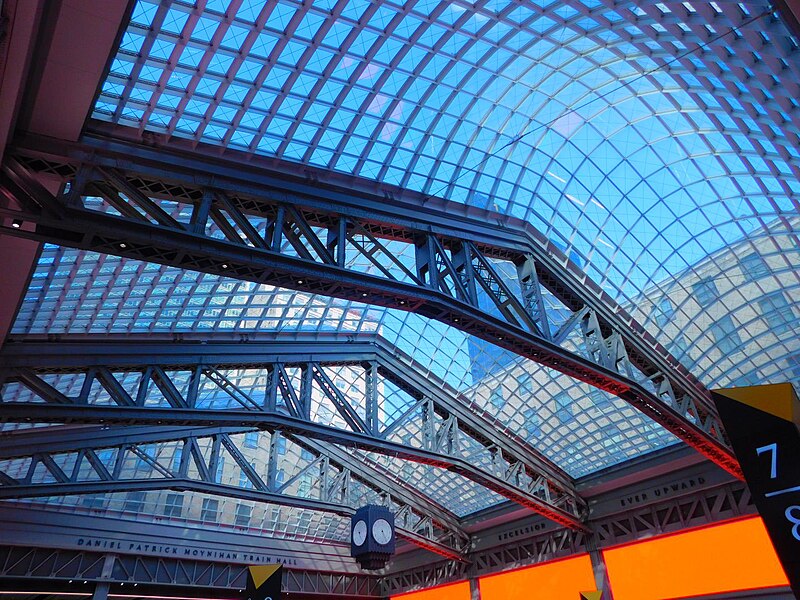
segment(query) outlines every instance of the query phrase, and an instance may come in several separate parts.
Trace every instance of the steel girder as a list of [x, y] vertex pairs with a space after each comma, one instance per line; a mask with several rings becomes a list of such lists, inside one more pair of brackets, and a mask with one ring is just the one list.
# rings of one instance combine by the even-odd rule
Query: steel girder
[[[568, 527], [581, 529], [587, 506], [574, 489], [572, 478], [522, 441], [496, 429], [485, 413], [467, 405], [444, 382], [419, 374], [422, 368], [377, 336], [360, 337], [311, 334], [292, 341], [250, 341], [246, 344], [215, 342], [213, 336], [201, 344], [152, 342], [129, 337], [122, 343], [89, 341], [71, 342], [69, 335], [58, 342], [13, 341], [0, 353], [0, 381], [17, 381], [47, 401], [43, 404], [0, 401], [0, 420], [84, 423], [257, 427], [303, 436], [324, 443], [334, 443], [447, 469]], [[368, 416], [378, 414], [377, 385], [387, 381], [408, 393], [414, 404], [387, 423]], [[227, 369], [256, 367], [266, 368], [269, 374], [262, 398], [254, 399], [221, 372]], [[326, 366], [353, 365], [362, 370], [367, 384], [361, 389], [350, 389], [348, 398], [339, 391], [325, 373]], [[80, 395], [69, 398], [42, 379], [41, 374], [53, 372], [86, 373]], [[234, 402], [236, 408], [212, 409], [195, 406], [201, 381], [223, 390]], [[339, 424], [334, 428], [310, 417], [315, 394], [326, 397], [338, 411]], [[491, 471], [475, 466], [463, 449], [464, 436], [477, 443], [491, 459]], [[392, 441], [392, 435], [403, 427], [420, 432], [419, 447]], [[169, 408], [143, 406], [148, 389], [156, 385], [170, 404]], [[142, 372], [136, 391], [126, 391], [112, 372]], [[171, 370], [193, 373], [184, 397], [169, 380]], [[89, 390], [97, 382], [115, 405], [87, 404]], [[9, 456], [16, 450], [7, 441], [0, 457]], [[288, 377], [289, 368], [300, 369], [300, 377]], [[287, 403], [278, 407], [278, 393]]]
[[[248, 567], [243, 565], [205, 561], [186, 557], [164, 557], [98, 553], [86, 550], [51, 549], [13, 546], [0, 546], [0, 579], [7, 583], [37, 579], [49, 582], [87, 581], [112, 584], [114, 594], [135, 594], [132, 585], [184, 586], [217, 591], [227, 591], [246, 588]], [[314, 594], [327, 597], [338, 595], [379, 598], [379, 578], [375, 575], [332, 573], [292, 569], [286, 569], [283, 581], [283, 591], [291, 593]]]
[[[462, 530], [456, 518], [421, 494], [409, 492], [395, 481], [386, 480], [369, 468], [355, 463], [345, 465], [325, 454], [328, 445], [292, 436], [295, 441], [315, 457], [298, 475], [281, 484], [275, 478], [280, 459], [276, 448], [281, 432], [272, 434], [266, 478], [260, 476], [231, 436], [249, 430], [240, 428], [90, 427], [77, 430], [25, 430], [6, 435], [13, 448], [26, 443], [29, 451], [16, 457], [30, 459], [21, 467], [25, 473], [15, 478], [0, 470], [0, 499], [11, 499], [135, 491], [189, 491], [350, 516], [355, 512], [357, 500], [353, 486], [356, 482], [370, 490], [372, 501], [386, 503], [396, 511], [398, 537], [452, 560], [462, 560], [469, 543], [468, 535]], [[245, 487], [220, 483], [219, 466], [226, 460], [240, 469], [246, 481]], [[310, 487], [320, 497], [314, 498], [290, 493], [302, 473], [312, 477]], [[175, 442], [180, 458], [179, 464], [152, 451], [153, 445]], [[111, 464], [99, 456], [98, 449], [111, 453]], [[134, 467], [132, 462], [146, 463], [149, 468], [142, 477], [142, 466]], [[47, 439], [51, 440], [54, 450], [48, 449]], [[7, 469], [21, 466], [8, 462]]]
[[540, 533], [516, 540], [509, 540], [490, 548], [475, 550], [469, 554], [470, 563], [437, 562], [389, 573], [381, 579], [383, 594], [389, 596], [416, 589], [561, 558], [578, 553], [595, 551], [607, 547], [753, 514], [756, 510], [749, 491], [743, 482], [734, 482], [699, 490], [687, 495], [628, 508], [618, 513], [591, 522], [592, 535], [562, 529]]
[[[480, 219], [451, 215], [446, 210], [430, 208], [429, 198], [400, 202], [387, 187], [382, 196], [321, 184], [310, 170], [306, 179], [216, 160], [87, 136], [83, 146], [32, 139], [3, 165], [2, 190], [26, 208], [22, 213], [5, 211], [6, 215], [35, 222], [35, 230], [4, 228], [9, 233], [69, 246], [411, 311], [436, 319], [623, 398], [720, 466], [741, 479], [742, 473], [726, 439], [708, 392], [659, 343], [530, 225], [487, 213]], [[54, 197], [36, 183], [30, 171], [39, 170], [71, 180], [70, 193]], [[166, 198], [192, 209], [190, 224], [180, 223], [152, 199]], [[546, 294], [558, 299], [572, 315], [557, 327], [548, 316]], [[119, 217], [84, 209], [83, 196], [99, 196], [121, 213]], [[498, 268], [498, 261], [513, 263], [521, 288], [517, 292]], [[370, 266], [370, 274], [357, 271], [347, 260], [353, 254]], [[446, 205], [450, 211], [468, 212], [464, 206]], [[225, 240], [210, 236], [210, 228], [221, 232]], [[408, 249], [413, 258], [398, 252], [398, 246]], [[407, 199], [414, 195], [395, 189]]]

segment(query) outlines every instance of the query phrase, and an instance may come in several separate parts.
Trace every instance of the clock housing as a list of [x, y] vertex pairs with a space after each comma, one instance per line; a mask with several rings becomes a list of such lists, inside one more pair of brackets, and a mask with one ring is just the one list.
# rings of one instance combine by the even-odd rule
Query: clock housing
[[[394, 520], [394, 515], [388, 508], [377, 505], [367, 505], [358, 509], [351, 519], [351, 554], [365, 570], [376, 570], [384, 567], [395, 550], [396, 542]], [[361, 544], [357, 544], [361, 540], [362, 526], [363, 522], [366, 526], [366, 540]]]

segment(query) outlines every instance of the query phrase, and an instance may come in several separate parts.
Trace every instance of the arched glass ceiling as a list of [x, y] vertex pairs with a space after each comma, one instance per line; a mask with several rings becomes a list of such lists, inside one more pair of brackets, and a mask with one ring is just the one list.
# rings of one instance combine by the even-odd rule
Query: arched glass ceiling
[[[800, 378], [798, 335], [798, 199], [799, 64], [796, 45], [764, 2], [665, 2], [644, 6], [609, 1], [561, 2], [315, 2], [220, 0], [194, 3], [138, 1], [94, 108], [93, 119], [217, 145], [244, 159], [259, 154], [346, 172], [527, 219], [563, 248], [605, 289], [650, 328], [709, 386]], [[69, 250], [46, 248], [15, 326], [14, 333], [329, 330], [378, 332], [496, 417], [496, 423], [525, 437], [576, 477], [673, 442], [673, 438], [624, 405], [438, 323], [404, 313]], [[407, 473], [410, 480], [423, 481], [424, 473]]]
[[[488, 414], [496, 426], [525, 439], [576, 478], [675, 442], [675, 438], [624, 402], [535, 363], [502, 351], [486, 342], [445, 325], [411, 313], [326, 298], [115, 257], [49, 246], [46, 246], [11, 335], [50, 334], [242, 333], [328, 331], [378, 334], [407, 354], [420, 368], [451, 385], [451, 391]], [[421, 446], [417, 431], [401, 429], [395, 433], [398, 442]], [[19, 392], [5, 387], [4, 398], [14, 399]], [[419, 469], [414, 479], [425, 478], [424, 469]], [[408, 408], [397, 398], [399, 410]]]
[[349, 0], [308, 3], [254, 1], [191, 3], [138, 1], [92, 116], [120, 124], [342, 171], [471, 204], [486, 206], [528, 220], [579, 258], [589, 274], [619, 300], [631, 299], [651, 283], [683, 271], [733, 239], [738, 239], [775, 217], [798, 212], [798, 64], [794, 42], [764, 2], [663, 2], [644, 8], [631, 3], [579, 2], [380, 2]]

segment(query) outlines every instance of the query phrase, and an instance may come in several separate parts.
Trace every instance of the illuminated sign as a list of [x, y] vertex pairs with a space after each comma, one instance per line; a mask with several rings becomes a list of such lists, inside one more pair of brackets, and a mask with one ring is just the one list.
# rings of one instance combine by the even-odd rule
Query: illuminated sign
[[800, 432], [797, 427], [800, 422], [800, 403], [790, 383], [725, 389], [712, 392], [723, 424], [740, 464], [755, 504], [764, 520], [771, 539], [795, 593], [800, 598]]
[[590, 558], [588, 553], [567, 558], [479, 578], [480, 596], [481, 600], [528, 600], [532, 598], [539, 600], [561, 600], [570, 599], [579, 600], [581, 594], [597, 589]]
[[756, 589], [780, 587], [789, 585], [761, 520], [758, 516], [722, 524], [661, 536], [608, 549], [602, 551], [614, 600], [662, 600], [666, 598], [684, 598]]

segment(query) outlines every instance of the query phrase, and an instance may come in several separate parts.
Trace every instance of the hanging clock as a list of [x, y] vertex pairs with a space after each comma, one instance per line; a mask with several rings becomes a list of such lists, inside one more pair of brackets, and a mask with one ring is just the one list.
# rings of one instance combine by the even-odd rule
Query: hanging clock
[[359, 563], [364, 570], [376, 570], [384, 567], [395, 550], [395, 538], [394, 515], [388, 508], [376, 505], [368, 505], [358, 509], [351, 519], [351, 554]]

